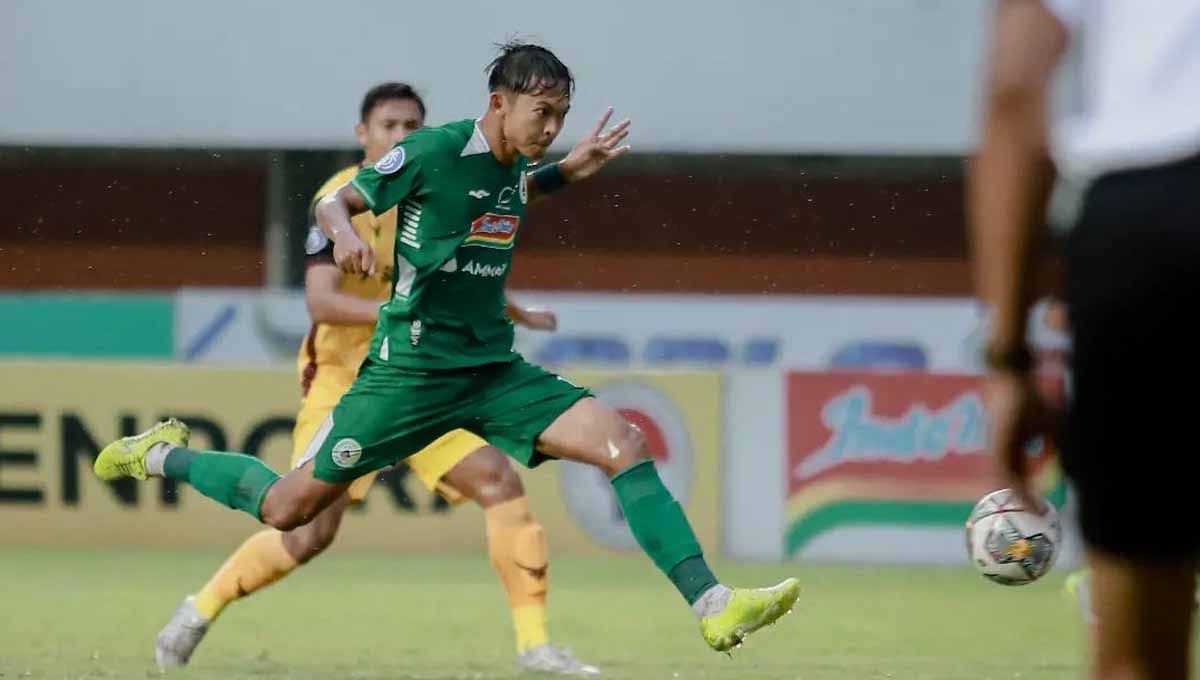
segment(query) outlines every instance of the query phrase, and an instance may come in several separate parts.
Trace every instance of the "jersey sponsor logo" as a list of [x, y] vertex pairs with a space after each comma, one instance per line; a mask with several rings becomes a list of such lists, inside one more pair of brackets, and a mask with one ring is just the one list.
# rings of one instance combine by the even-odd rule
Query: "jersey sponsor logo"
[[404, 163], [406, 157], [404, 148], [400, 146], [396, 146], [383, 157], [374, 165], [374, 169], [380, 174], [386, 175], [394, 173], [401, 169]]
[[318, 254], [328, 246], [330, 242], [328, 238], [318, 225], [312, 225], [305, 240], [305, 253], [310, 256]]
[[335, 443], [330, 454], [335, 465], [342, 468], [351, 468], [355, 466], [361, 458], [363, 451], [362, 446], [355, 440], [351, 438], [344, 438]]
[[462, 272], [486, 278], [494, 278], [502, 276], [505, 272], [507, 268], [507, 264], [493, 265], [481, 264], [474, 261], [470, 261], [462, 268]]
[[476, 246], [497, 249], [511, 249], [514, 244], [520, 220], [519, 216], [509, 215], [500, 215], [493, 213], [486, 213], [472, 222], [470, 233], [464, 241], [463, 246]]
[[477, 189], [475, 190], [468, 191], [468, 196], [477, 199], [482, 199], [487, 197], [491, 195], [490, 192], [484, 189]]

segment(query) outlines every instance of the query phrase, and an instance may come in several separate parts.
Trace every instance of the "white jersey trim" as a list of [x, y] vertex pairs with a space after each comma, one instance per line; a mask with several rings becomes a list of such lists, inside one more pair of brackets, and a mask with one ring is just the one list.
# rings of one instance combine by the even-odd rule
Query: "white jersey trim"
[[482, 154], [491, 152], [490, 145], [479, 126], [479, 120], [476, 120], [473, 133], [461, 153], [460, 157]]

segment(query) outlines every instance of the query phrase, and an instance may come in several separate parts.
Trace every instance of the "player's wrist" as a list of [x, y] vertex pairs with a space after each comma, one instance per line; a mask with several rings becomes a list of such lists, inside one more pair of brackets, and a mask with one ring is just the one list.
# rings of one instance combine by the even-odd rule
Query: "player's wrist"
[[1030, 372], [1034, 364], [1034, 357], [1028, 346], [1023, 343], [989, 343], [983, 348], [982, 355], [984, 366], [990, 371], [1007, 373], [1017, 375], [1024, 375]]
[[341, 243], [342, 245], [353, 244], [358, 238], [357, 234], [352, 226], [340, 227], [334, 226], [330, 231], [330, 240], [336, 243]]
[[547, 195], [563, 188], [571, 181], [570, 176], [571, 171], [565, 160], [539, 167], [531, 173], [539, 192]]

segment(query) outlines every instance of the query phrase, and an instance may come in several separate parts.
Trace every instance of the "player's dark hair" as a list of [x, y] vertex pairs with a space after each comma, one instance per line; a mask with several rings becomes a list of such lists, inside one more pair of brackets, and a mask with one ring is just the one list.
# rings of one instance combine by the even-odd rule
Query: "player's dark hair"
[[410, 100], [416, 103], [421, 113], [422, 117], [426, 117], [426, 107], [422, 98], [411, 85], [401, 82], [386, 82], [373, 87], [365, 94], [360, 107], [360, 121], [366, 123], [370, 113], [383, 102], [396, 99], [405, 100]]
[[549, 50], [538, 45], [516, 41], [499, 44], [500, 54], [487, 66], [489, 91], [505, 90], [517, 94], [528, 94], [561, 89], [569, 96], [573, 95], [574, 79], [570, 69]]

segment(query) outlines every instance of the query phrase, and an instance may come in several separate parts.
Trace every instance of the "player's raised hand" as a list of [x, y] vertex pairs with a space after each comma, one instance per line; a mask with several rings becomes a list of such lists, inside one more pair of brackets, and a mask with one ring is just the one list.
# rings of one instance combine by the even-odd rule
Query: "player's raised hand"
[[373, 274], [375, 269], [375, 259], [373, 250], [359, 238], [351, 228], [340, 233], [334, 243], [333, 254], [335, 263], [341, 271], [351, 274]]
[[560, 163], [560, 168], [568, 181], [573, 182], [585, 179], [594, 174], [610, 161], [630, 151], [630, 146], [621, 144], [629, 134], [631, 121], [626, 119], [606, 130], [606, 126], [613, 113], [611, 105], [590, 132], [581, 139]]

